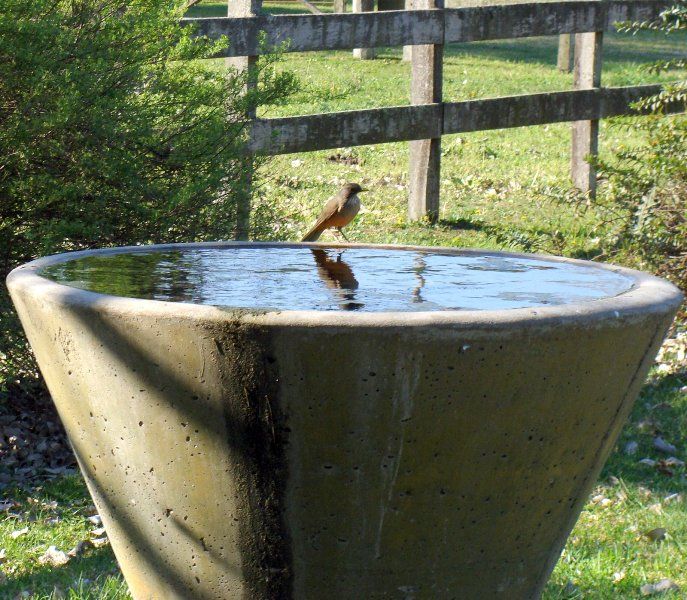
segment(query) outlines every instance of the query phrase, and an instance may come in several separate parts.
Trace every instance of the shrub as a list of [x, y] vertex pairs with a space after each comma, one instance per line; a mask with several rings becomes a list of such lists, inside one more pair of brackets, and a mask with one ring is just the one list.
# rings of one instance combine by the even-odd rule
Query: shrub
[[[643, 131], [646, 142], [635, 147], [618, 149], [611, 160], [595, 160], [600, 174], [607, 179], [607, 184], [594, 202], [608, 227], [609, 233], [604, 240], [606, 252], [623, 252], [634, 257], [639, 266], [653, 269], [671, 279], [683, 289], [687, 291], [687, 118], [683, 115], [669, 117], [665, 114], [669, 108], [685, 109], [687, 105], [687, 80], [665, 87], [661, 93], [638, 102], [635, 108], [651, 112], [649, 116], [620, 120], [622, 124]], [[681, 4], [663, 12], [657, 20], [622, 24], [619, 30], [633, 33], [644, 30], [658, 30], [667, 33], [687, 29], [687, 5]], [[687, 68], [687, 61], [681, 58], [657, 63], [650, 67], [655, 71]]]
[[[2, 0], [0, 7], [0, 268], [4, 274], [16, 265], [43, 254], [95, 246], [233, 238], [237, 200], [249, 193], [244, 182], [256, 166], [255, 158], [241, 155], [246, 133], [241, 116], [254, 106], [281, 101], [295, 86], [292, 75], [275, 72], [276, 55], [267, 55], [250, 74], [223, 69], [205, 60], [217, 53], [226, 40], [216, 42], [192, 36], [192, 29], [179, 24], [186, 0]], [[0, 370], [33, 369], [4, 287], [0, 296]], [[247, 89], [248, 78], [258, 85]]]

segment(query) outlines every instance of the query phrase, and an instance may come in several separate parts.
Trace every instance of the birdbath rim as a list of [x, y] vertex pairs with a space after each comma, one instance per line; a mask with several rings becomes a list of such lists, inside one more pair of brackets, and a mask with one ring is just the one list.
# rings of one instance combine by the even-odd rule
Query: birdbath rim
[[[380, 244], [341, 243], [247, 242], [225, 241], [142, 245], [82, 250], [46, 256], [17, 267], [6, 277], [9, 289], [30, 289], [32, 295], [62, 305], [88, 305], [114, 313], [135, 313], [156, 316], [172, 316], [182, 319], [239, 320], [243, 322], [274, 326], [393, 327], [483, 328], [495, 331], [534, 321], [541, 325], [554, 325], [587, 320], [625, 319], [649, 312], [658, 312], [680, 305], [684, 297], [677, 287], [663, 279], [629, 268], [537, 253], [521, 253], [473, 248], [459, 248]], [[489, 310], [392, 311], [360, 312], [341, 310], [285, 310], [234, 308], [180, 301], [173, 301], [118, 296], [85, 290], [54, 281], [41, 275], [40, 271], [46, 267], [86, 257], [157, 251], [223, 248], [227, 247], [246, 248], [381, 249], [462, 255], [473, 255], [546, 261], [591, 266], [631, 278], [632, 286], [618, 295], [557, 305]]]

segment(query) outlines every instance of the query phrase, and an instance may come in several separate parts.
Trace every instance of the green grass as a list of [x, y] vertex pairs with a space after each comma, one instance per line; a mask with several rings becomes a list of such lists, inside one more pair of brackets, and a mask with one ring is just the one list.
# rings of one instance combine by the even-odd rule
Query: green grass
[[[85, 600], [120, 600], [130, 598], [109, 545], [87, 549], [82, 555], [71, 559], [65, 566], [57, 567], [41, 564], [39, 559], [51, 545], [67, 553], [81, 541], [89, 539], [89, 531], [95, 527], [86, 519], [95, 511], [82, 478], [78, 474], [47, 482], [42, 486], [29, 490], [16, 488], [3, 491], [1, 499], [14, 501], [18, 504], [2, 515], [0, 522], [0, 548], [5, 550], [6, 558], [2, 566], [0, 581], [0, 598], [13, 598], [24, 592], [30, 592], [29, 597], [36, 600], [66, 598]], [[13, 540], [11, 533], [26, 528], [28, 532]]]
[[[263, 172], [259, 194], [272, 219], [271, 239], [298, 239], [326, 199], [343, 181], [359, 181], [371, 190], [364, 197], [365, 210], [347, 230], [348, 237], [356, 241], [518, 249], [581, 256], [594, 256], [603, 227], [592, 210], [581, 212], [552, 198], [558, 189], [568, 189], [569, 123], [546, 126], [448, 136], [443, 141], [441, 220], [435, 225], [406, 222], [408, 144], [400, 143], [276, 157]], [[593, 496], [603, 496], [585, 507], [543, 596], [548, 600], [567, 598], [640, 598], [639, 586], [668, 577], [687, 591], [687, 478], [684, 468], [675, 469], [672, 477], [637, 463], [642, 457], [660, 458], [652, 447], [647, 425], [678, 446], [687, 439], [687, 394], [678, 390], [687, 383], [685, 368], [677, 374], [655, 373], [645, 387], [617, 447], [635, 439], [641, 447], [631, 458], [616, 450], [606, 466]], [[0, 598], [11, 598], [25, 590], [30, 598], [129, 599], [109, 546], [90, 550], [62, 567], [40, 566], [37, 559], [51, 544], [66, 551], [88, 536], [90, 500], [82, 480], [77, 476], [48, 482], [38, 491], [5, 490], [2, 496], [20, 502], [0, 523], [0, 548], [7, 550], [0, 580]], [[400, 60], [400, 49], [383, 49], [375, 62], [354, 60], [348, 51], [285, 55], [281, 68], [295, 71], [303, 85], [285, 105], [265, 108], [264, 116], [291, 115], [408, 104], [410, 66]], [[444, 98], [452, 100], [566, 89], [571, 88], [571, 76], [555, 70], [556, 38], [542, 38], [448, 46], [444, 66]], [[678, 72], [655, 76], [646, 72], [644, 65], [655, 59], [684, 52], [686, 38], [657, 35], [625, 36], [610, 34], [605, 39], [603, 85], [628, 85], [678, 79]], [[601, 124], [601, 154], [639, 140], [631, 130]], [[226, 15], [226, 2], [205, 2], [192, 10], [193, 17]], [[265, 3], [268, 12], [304, 12], [295, 4]], [[651, 542], [643, 533], [658, 526], [668, 530], [662, 543]], [[27, 525], [29, 533], [12, 541], [10, 533]], [[52, 499], [58, 502], [57, 509], [49, 508]], [[677, 493], [681, 499], [664, 501]], [[687, 458], [682, 446], [678, 458]]]

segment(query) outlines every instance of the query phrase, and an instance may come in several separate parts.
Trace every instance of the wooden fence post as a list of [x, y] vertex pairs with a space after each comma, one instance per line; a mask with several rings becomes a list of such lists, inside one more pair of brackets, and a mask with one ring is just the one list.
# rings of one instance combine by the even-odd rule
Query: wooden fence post
[[[441, 137], [431, 139], [410, 142], [410, 163], [409, 167], [410, 181], [408, 215], [411, 220], [421, 219], [426, 216], [434, 223], [438, 218], [439, 212], [440, 179], [440, 161]], [[411, 78], [411, 104], [442, 103], [442, 85], [443, 45], [418, 45], [412, 47]], [[414, 0], [414, 9], [444, 8], [444, 0]]]
[[[361, 12], [373, 12], [375, 9], [375, 0], [352, 0], [352, 13]], [[376, 54], [375, 48], [355, 48], [352, 55], [356, 58], [365, 59], [365, 60], [374, 59]]]
[[[598, 142], [599, 120], [573, 122], [572, 129], [571, 174], [573, 185], [580, 190], [594, 196], [596, 191], [596, 171], [592, 165], [585, 161], [585, 156], [598, 154]], [[599, 88], [601, 83], [602, 43], [603, 33], [599, 32], [575, 34], [575, 54], [573, 81], [574, 89], [588, 89]]]
[[[247, 156], [247, 163], [243, 173], [245, 194], [237, 198], [236, 226], [234, 236], [236, 240], [247, 240], [250, 228], [250, 218], [252, 189], [252, 159]], [[261, 15], [262, 0], [228, 0], [228, 17], [251, 17]], [[249, 70], [255, 67], [257, 62], [257, 56], [238, 57], [226, 58], [227, 64], [239, 70]], [[254, 108], [246, 116], [250, 119], [254, 119], [256, 115]], [[255, 86], [256, 82], [249, 78], [248, 86]]]
[[346, 11], [346, 0], [334, 0], [333, 3], [333, 12], [336, 13], [345, 13]]
[[573, 71], [574, 57], [574, 36], [571, 34], [561, 34], [559, 37], [559, 41], [557, 57], [557, 67], [559, 71], [569, 73]]

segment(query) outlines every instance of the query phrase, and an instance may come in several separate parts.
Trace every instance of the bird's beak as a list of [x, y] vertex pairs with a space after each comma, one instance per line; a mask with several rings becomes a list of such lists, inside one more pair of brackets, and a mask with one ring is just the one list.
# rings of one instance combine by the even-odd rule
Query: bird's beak
[[361, 187], [360, 191], [363, 192], [369, 191], [368, 188], [363, 188]]

